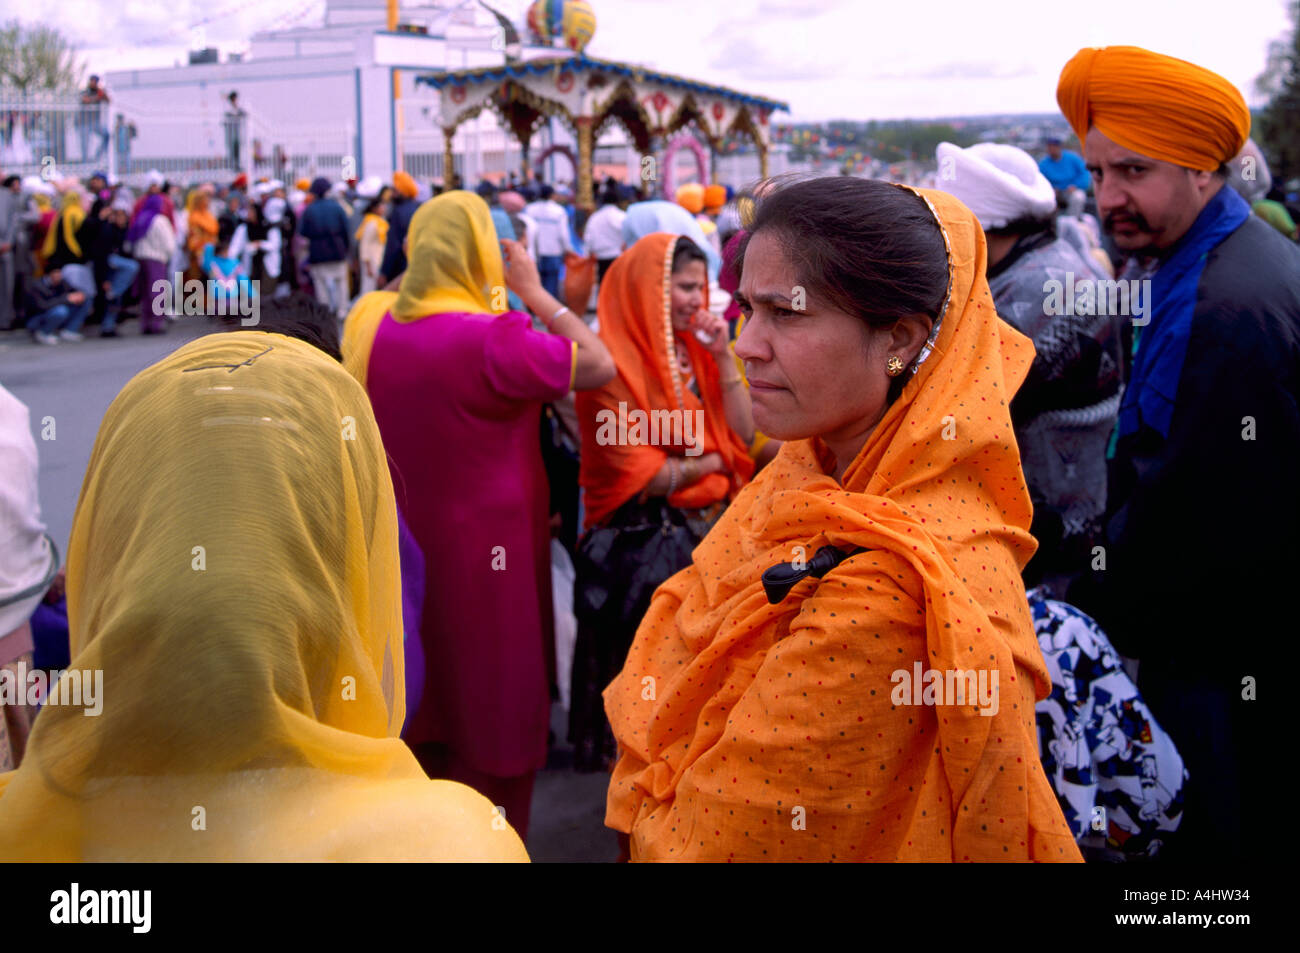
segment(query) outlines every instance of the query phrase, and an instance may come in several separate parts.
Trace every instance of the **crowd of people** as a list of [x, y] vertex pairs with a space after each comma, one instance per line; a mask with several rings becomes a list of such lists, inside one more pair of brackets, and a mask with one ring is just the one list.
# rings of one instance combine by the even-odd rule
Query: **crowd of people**
[[[1250, 111], [1231, 83], [1201, 67], [1132, 46], [1081, 50], [1063, 69], [1056, 96], [1083, 155], [1052, 141], [1041, 161], [1011, 145], [939, 146], [935, 189], [844, 176], [775, 178], [741, 189], [691, 182], [666, 201], [608, 180], [586, 216], [566, 188], [515, 182], [434, 189], [399, 171], [391, 181], [201, 184], [184, 194], [156, 175], [138, 198], [98, 177], [0, 208], [21, 222], [25, 319], [39, 343], [75, 338], [91, 313], [111, 337], [135, 293], [170, 271], [254, 287], [265, 300], [259, 325], [202, 336], [132, 379], [103, 418], [77, 509], [65, 570], [40, 521], [28, 411], [0, 388], [6, 547], [0, 554], [0, 675], [36, 667], [104, 672], [104, 718], [88, 719], [67, 705], [0, 702], [0, 858], [88, 859], [524, 859], [535, 776], [548, 760], [551, 704], [564, 700], [576, 770], [610, 772], [605, 816], [627, 861], [1242, 860], [1262, 853], [1265, 757], [1255, 687], [1295, 561], [1276, 536], [1300, 521], [1292, 488], [1300, 474], [1300, 247], [1256, 178], [1232, 174], [1249, 141]], [[197, 839], [192, 805], [224, 820]]]

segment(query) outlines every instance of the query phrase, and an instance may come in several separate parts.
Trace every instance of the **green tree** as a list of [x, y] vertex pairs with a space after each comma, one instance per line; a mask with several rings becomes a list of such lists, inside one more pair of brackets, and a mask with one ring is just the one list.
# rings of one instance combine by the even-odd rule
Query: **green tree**
[[1292, 23], [1290, 35], [1277, 38], [1269, 44], [1266, 66], [1256, 82], [1256, 88], [1270, 99], [1261, 113], [1255, 138], [1267, 157], [1274, 179], [1283, 182], [1300, 176], [1300, 0], [1288, 5], [1288, 12]]
[[24, 25], [15, 19], [0, 26], [0, 84], [11, 86], [23, 92], [32, 92], [40, 90], [75, 90], [80, 86], [84, 67], [77, 59], [75, 49], [58, 30], [43, 24]]

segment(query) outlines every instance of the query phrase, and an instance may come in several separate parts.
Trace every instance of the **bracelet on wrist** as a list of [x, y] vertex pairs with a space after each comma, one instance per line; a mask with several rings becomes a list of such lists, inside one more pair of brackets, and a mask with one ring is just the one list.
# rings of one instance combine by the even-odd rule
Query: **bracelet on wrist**
[[567, 306], [563, 306], [555, 312], [548, 323], [548, 327], [553, 325], [556, 320], [565, 312], [570, 310]]
[[675, 458], [670, 457], [668, 461], [670, 474], [669, 485], [666, 496], [671, 496], [675, 493], [678, 484], [679, 472], [678, 464]]

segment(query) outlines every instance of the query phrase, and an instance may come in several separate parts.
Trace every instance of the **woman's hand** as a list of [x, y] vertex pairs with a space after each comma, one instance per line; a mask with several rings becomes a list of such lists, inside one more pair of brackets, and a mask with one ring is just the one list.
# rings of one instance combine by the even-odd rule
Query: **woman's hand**
[[536, 265], [529, 256], [525, 248], [520, 242], [510, 239], [500, 239], [503, 252], [504, 275], [507, 287], [522, 299], [527, 299], [542, 285]]
[[712, 452], [697, 458], [685, 457], [689, 461], [694, 459], [695, 471], [699, 478], [714, 472], [719, 472], [724, 469], [725, 463], [720, 453]]
[[730, 360], [729, 346], [730, 342], [728, 324], [725, 319], [708, 311], [700, 310], [692, 320], [692, 328], [693, 332], [721, 367], [726, 360]]

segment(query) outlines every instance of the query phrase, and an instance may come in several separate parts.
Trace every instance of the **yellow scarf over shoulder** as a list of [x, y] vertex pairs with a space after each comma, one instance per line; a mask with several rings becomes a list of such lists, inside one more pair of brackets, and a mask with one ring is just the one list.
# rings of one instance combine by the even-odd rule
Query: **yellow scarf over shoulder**
[[480, 196], [457, 189], [435, 197], [422, 204], [412, 218], [407, 234], [407, 265], [398, 293], [379, 291], [366, 294], [354, 305], [345, 323], [342, 350], [346, 368], [365, 386], [369, 358], [377, 328], [390, 309], [396, 321], [410, 322], [445, 312], [500, 313], [507, 308], [502, 254], [489, 208]]

